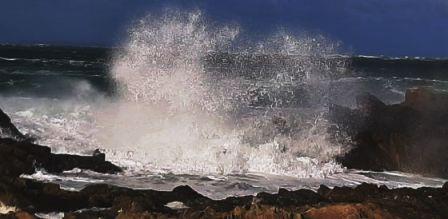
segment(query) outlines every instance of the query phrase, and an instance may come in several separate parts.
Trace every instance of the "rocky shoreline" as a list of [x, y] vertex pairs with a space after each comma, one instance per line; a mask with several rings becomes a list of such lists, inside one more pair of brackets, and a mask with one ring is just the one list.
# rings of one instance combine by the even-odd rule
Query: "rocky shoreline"
[[372, 184], [362, 184], [355, 188], [343, 187], [336, 187], [332, 189], [322, 185], [318, 191], [304, 190], [289, 191], [281, 188], [277, 194], [260, 193], [255, 196], [231, 197], [221, 200], [212, 200], [198, 193], [188, 186], [178, 186], [171, 191], [135, 190], [103, 184], [90, 185], [78, 192], [62, 190], [58, 185], [51, 183], [44, 183], [20, 178], [8, 179], [3, 176], [0, 180], [0, 200], [7, 206], [13, 206], [18, 210], [2, 216], [9, 218], [34, 218], [33, 213], [64, 212], [65, 218], [448, 218], [448, 183], [441, 188], [425, 188], [413, 189], [409, 188], [389, 189], [384, 186], [379, 187]]
[[[114, 174], [123, 171], [118, 167], [105, 160], [105, 155], [97, 151], [91, 156], [52, 154], [50, 148], [34, 144], [29, 137], [19, 132], [5, 113], [0, 112], [0, 127], [2, 135], [7, 138], [0, 138], [0, 218], [36, 218], [42, 213], [63, 213], [64, 218], [317, 218], [448, 218], [448, 182], [441, 188], [430, 188], [424, 187], [416, 189], [404, 188], [391, 189], [373, 184], [362, 184], [354, 188], [346, 187], [329, 188], [323, 185], [317, 191], [303, 190], [289, 191], [281, 188], [276, 194], [262, 193], [252, 196], [231, 197], [221, 200], [213, 200], [198, 193], [188, 186], [178, 186], [171, 191], [137, 190], [104, 184], [92, 184], [79, 191], [62, 190], [58, 184], [41, 182], [19, 177], [23, 174], [32, 174], [39, 168], [51, 173], [58, 173], [75, 168], [86, 169], [102, 173]], [[332, 119], [352, 137], [353, 149], [345, 156], [340, 158], [341, 162], [348, 167], [379, 170], [399, 170], [439, 176], [447, 176], [445, 155], [447, 141], [443, 124], [448, 106], [444, 95], [423, 88], [408, 91], [405, 103], [388, 106], [369, 94], [358, 97], [359, 109], [351, 109], [334, 105], [330, 107]], [[425, 136], [437, 139], [436, 141], [426, 141], [427, 149], [437, 149], [439, 154], [429, 161], [429, 157], [414, 158], [414, 151]], [[424, 134], [416, 135], [416, 130]], [[431, 165], [442, 165], [437, 167]]]

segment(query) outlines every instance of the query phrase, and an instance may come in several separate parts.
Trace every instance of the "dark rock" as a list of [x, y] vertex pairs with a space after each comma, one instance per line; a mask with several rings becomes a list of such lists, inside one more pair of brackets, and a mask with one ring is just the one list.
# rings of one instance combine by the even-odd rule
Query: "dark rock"
[[2, 219], [35, 219], [37, 218], [33, 215], [27, 212], [21, 211], [17, 211], [19, 212], [12, 212], [5, 215], [0, 215]]
[[254, 198], [253, 196], [241, 196], [239, 197], [229, 197], [221, 201], [216, 202], [212, 202], [212, 204], [211, 204], [216, 211], [227, 212], [225, 211], [230, 211], [234, 209], [239, 207], [242, 208], [246, 208], [250, 207], [253, 202]]
[[120, 168], [105, 160], [105, 155], [98, 150], [95, 150], [93, 156], [85, 156], [61, 154], [51, 154], [51, 148], [31, 143], [27, 137], [18, 131], [16, 127], [11, 123], [11, 119], [0, 109], [0, 127], [1, 133], [6, 134], [14, 138], [0, 138], [0, 175], [14, 176], [16, 177], [22, 174], [33, 174], [37, 168], [42, 168], [51, 173], [59, 173], [66, 170], [70, 170], [75, 168], [86, 169], [102, 173], [116, 173], [121, 171]]
[[[341, 106], [334, 104], [330, 104], [329, 109], [329, 116], [334, 123], [337, 124], [337, 129], [329, 133], [336, 133], [336, 131], [338, 131], [343, 130], [345, 134], [354, 135], [359, 131], [357, 130], [363, 129], [364, 123], [365, 118], [356, 110], [351, 110], [350, 108]], [[344, 140], [342, 139], [336, 139], [339, 140]]]
[[50, 152], [49, 148], [36, 145], [30, 143], [18, 142], [12, 139], [0, 139], [0, 175], [14, 176], [18, 176], [22, 174], [30, 174], [34, 173], [36, 168], [37, 160], [45, 159], [49, 156]]
[[324, 185], [321, 185], [317, 191], [318, 194], [324, 197], [328, 196], [327, 195], [331, 190], [330, 188]]
[[25, 211], [34, 213], [35, 212], [50, 212], [56, 209], [60, 209], [60, 211], [68, 211], [75, 210], [87, 207], [87, 205], [81, 198], [78, 193], [69, 191], [61, 190], [58, 185], [50, 183], [42, 183], [24, 179], [1, 177], [0, 180], [0, 201], [9, 206], [14, 206]]
[[100, 156], [81, 156], [77, 155], [57, 154], [50, 154], [46, 160], [37, 159], [40, 163], [41, 167], [49, 172], [54, 173], [58, 173], [66, 170], [70, 170], [75, 168], [86, 169], [102, 173], [116, 173], [121, 171], [120, 168], [105, 160], [104, 154]]
[[42, 168], [51, 173], [59, 173], [66, 170], [70, 170], [76, 168], [87, 169], [98, 172], [105, 173], [116, 173], [121, 171], [121, 169], [109, 162], [104, 160], [104, 156], [85, 156], [61, 154], [52, 154], [49, 147], [42, 146], [28, 142], [20, 142], [13, 139], [0, 139], [0, 175], [18, 176], [22, 174], [33, 174], [37, 168]]
[[98, 149], [97, 149], [93, 152], [92, 156], [98, 158], [100, 160], [105, 160], [105, 154], [103, 153]]
[[107, 210], [96, 211], [98, 210], [86, 210], [79, 212], [69, 212], [64, 214], [64, 219], [77, 219], [75, 218], [90, 219], [109, 218], [115, 218], [115, 216], [117, 213], [111, 210], [105, 209]]
[[280, 189], [278, 193], [279, 194], [260, 193], [256, 196], [258, 204], [268, 205], [272, 205], [280, 207], [295, 206], [310, 204], [316, 204], [326, 200], [322, 196], [310, 190], [303, 190], [305, 189], [294, 191], [289, 191], [285, 189]]
[[0, 109], [0, 133], [2, 137], [8, 137], [13, 138], [19, 140], [25, 140], [29, 138], [23, 134], [13, 125], [9, 116]]
[[405, 100], [403, 104], [408, 106], [418, 111], [425, 113], [445, 113], [448, 109], [448, 93], [443, 91], [438, 90], [428, 87], [414, 87], [416, 88], [411, 88], [406, 91]]
[[[187, 186], [176, 187], [171, 191], [135, 190], [102, 184], [91, 185], [78, 192], [61, 190], [59, 186], [51, 183], [36, 182], [26, 179], [0, 177], [0, 201], [10, 206], [15, 206], [25, 212], [33, 214], [37, 212], [65, 212], [66, 218], [144, 218], [148, 217], [167, 218], [272, 218], [284, 217], [293, 218], [344, 218], [348, 217], [357, 218], [448, 218], [448, 195], [444, 188], [425, 188], [413, 189], [409, 188], [393, 189], [383, 189], [371, 184], [363, 184], [355, 188], [343, 187], [337, 187], [333, 189], [322, 187], [320, 190], [324, 195], [308, 190], [289, 191], [281, 188], [278, 194], [261, 193], [256, 196], [232, 197], [221, 200], [212, 200], [199, 194]], [[171, 209], [165, 206], [168, 202], [180, 201], [189, 207], [184, 209]]]
[[179, 201], [184, 203], [188, 206], [191, 207], [195, 207], [203, 205], [206, 203], [210, 204], [212, 200], [200, 194], [188, 186], [179, 186], [175, 188], [174, 188], [172, 192], [172, 196], [168, 196], [169, 198], [170, 199], [165, 202]]
[[357, 97], [358, 109], [352, 109], [335, 105], [330, 105], [330, 119], [339, 126], [338, 131], [343, 131], [351, 138], [352, 148], [349, 152], [337, 159], [345, 166], [351, 168], [381, 171], [382, 170], [396, 170], [433, 176], [448, 177], [448, 167], [445, 162], [448, 158], [448, 110], [448, 94], [432, 90], [428, 88], [414, 88], [408, 90], [405, 103], [391, 105], [386, 105], [370, 94], [364, 94]]
[[383, 102], [374, 96], [368, 93], [364, 93], [357, 96], [356, 99], [357, 106], [360, 111], [364, 113], [370, 114], [370, 113], [379, 111], [383, 110], [386, 106]]
[[448, 192], [448, 182], [445, 182], [443, 186], [443, 190], [447, 192]]

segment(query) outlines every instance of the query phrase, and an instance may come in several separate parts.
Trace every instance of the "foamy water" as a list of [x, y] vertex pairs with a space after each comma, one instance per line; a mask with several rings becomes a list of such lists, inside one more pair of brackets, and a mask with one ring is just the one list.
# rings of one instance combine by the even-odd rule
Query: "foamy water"
[[[256, 172], [301, 176], [322, 176], [341, 171], [341, 167], [330, 160], [342, 150], [338, 145], [330, 144], [326, 138], [326, 120], [321, 114], [325, 113], [322, 99], [325, 95], [327, 75], [325, 63], [312, 63], [309, 57], [318, 55], [322, 56], [335, 52], [332, 44], [314, 39], [296, 39], [287, 35], [277, 35], [265, 41], [253, 43], [254, 48], [232, 48], [233, 41], [237, 38], [238, 28], [230, 27], [209, 27], [199, 13], [188, 13], [172, 12], [164, 17], [156, 19], [144, 18], [131, 31], [130, 37], [123, 50], [115, 58], [111, 72], [118, 82], [122, 97], [96, 119], [102, 127], [99, 132], [101, 143], [117, 150], [135, 151], [133, 159], [145, 163], [147, 169], [163, 169], [178, 173], [205, 173], [222, 174]], [[274, 74], [261, 80], [249, 80], [242, 78], [226, 78], [224, 84], [221, 75], [214, 75], [205, 68], [203, 61], [209, 53], [230, 51], [236, 51], [267, 55], [300, 55], [291, 67], [277, 62], [271, 67]], [[251, 106], [251, 101], [255, 101], [265, 93], [274, 93], [278, 91], [286, 91], [293, 86], [299, 86], [305, 84], [315, 89], [305, 91], [314, 94], [318, 91], [319, 98], [311, 99], [313, 110], [300, 110], [303, 106], [297, 105], [293, 110], [277, 106], [282, 100], [282, 96], [272, 97], [272, 104], [258, 108]], [[293, 124], [298, 121], [299, 116], [303, 124]], [[275, 124], [277, 119], [281, 124]]]
[[[331, 186], [349, 185], [353, 186], [363, 182], [383, 184], [393, 187], [441, 186], [445, 180], [398, 173], [379, 173], [348, 170], [333, 160], [350, 148], [332, 141], [327, 131], [330, 126], [327, 117], [329, 100], [334, 97], [343, 103], [354, 96], [342, 95], [366, 80], [372, 84], [384, 81], [368, 78], [332, 79], [345, 72], [347, 61], [329, 62], [326, 58], [338, 53], [338, 45], [320, 36], [293, 37], [284, 32], [275, 34], [262, 41], [240, 43], [239, 27], [210, 25], [198, 12], [184, 13], [173, 11], [159, 18], [145, 17], [130, 29], [130, 36], [111, 61], [110, 73], [117, 84], [117, 97], [105, 97], [83, 80], [70, 83], [78, 94], [65, 99], [8, 97], [1, 97], [2, 108], [8, 113], [21, 131], [37, 137], [37, 143], [50, 146], [55, 153], [89, 154], [97, 148], [106, 153], [107, 159], [124, 168], [124, 173], [117, 175], [98, 174], [87, 171], [71, 171], [57, 176], [40, 171], [33, 175], [24, 177], [61, 183], [65, 189], [80, 189], [88, 183], [107, 183], [134, 188], [172, 189], [176, 185], [189, 184], [202, 193], [215, 198], [221, 198], [231, 195], [253, 194], [262, 191], [275, 192], [280, 187], [293, 189], [302, 188], [316, 189], [321, 183]], [[206, 61], [210, 54], [226, 54], [233, 57], [232, 68], [208, 68]], [[378, 86], [398, 95], [396, 99], [402, 98], [404, 89], [388, 82]]]

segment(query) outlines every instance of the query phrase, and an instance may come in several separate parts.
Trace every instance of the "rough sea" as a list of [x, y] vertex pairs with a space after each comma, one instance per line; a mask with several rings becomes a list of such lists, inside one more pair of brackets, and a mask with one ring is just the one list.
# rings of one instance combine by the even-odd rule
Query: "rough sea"
[[66, 189], [77, 190], [89, 183], [107, 183], [131, 188], [169, 190], [178, 185], [188, 184], [204, 195], [218, 199], [233, 195], [255, 194], [262, 191], [277, 192], [280, 187], [290, 189], [306, 188], [316, 189], [322, 184], [329, 186], [354, 186], [364, 182], [383, 184], [391, 188], [402, 187], [441, 186], [447, 180], [397, 172], [376, 172], [348, 169], [336, 162], [334, 158], [350, 150], [350, 145], [332, 141], [327, 131], [332, 125], [328, 120], [328, 104], [333, 103], [355, 108], [355, 95], [369, 91], [387, 104], [403, 102], [406, 89], [415, 86], [430, 86], [444, 90], [448, 90], [448, 60], [430, 59], [415, 57], [367, 57], [339, 53], [339, 45], [321, 37], [306, 36], [294, 37], [282, 32], [262, 41], [250, 42], [238, 39], [239, 27], [210, 27], [196, 13], [178, 16], [169, 16], [155, 21], [149, 18], [143, 19], [129, 31], [129, 38], [117, 48], [91, 48], [42, 45], [24, 46], [0, 45], [0, 108], [6, 112], [20, 131], [36, 138], [37, 143], [51, 147], [54, 153], [91, 154], [97, 147], [106, 154], [106, 159], [124, 168], [124, 172], [117, 175], [100, 174], [77, 169], [58, 175], [47, 174], [44, 169], [23, 177], [59, 183]]

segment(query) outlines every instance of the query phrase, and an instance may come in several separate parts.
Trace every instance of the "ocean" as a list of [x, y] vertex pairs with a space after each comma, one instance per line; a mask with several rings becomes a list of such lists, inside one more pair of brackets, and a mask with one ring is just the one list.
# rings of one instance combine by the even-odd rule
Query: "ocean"
[[117, 175], [100, 174], [78, 169], [55, 175], [39, 170], [34, 174], [21, 177], [58, 183], [65, 189], [78, 190], [90, 183], [107, 183], [131, 188], [169, 190], [178, 185], [187, 184], [204, 195], [218, 199], [234, 195], [247, 195], [264, 191], [277, 192], [279, 188], [296, 189], [301, 188], [316, 189], [322, 184], [329, 186], [354, 186], [364, 182], [386, 185], [391, 188], [400, 187], [442, 186], [446, 180], [399, 172], [378, 172], [347, 169], [334, 159], [350, 149], [350, 144], [333, 141], [328, 131], [333, 125], [328, 118], [328, 107], [330, 103], [354, 107], [356, 94], [369, 91], [387, 104], [403, 102], [406, 89], [415, 86], [429, 86], [444, 90], [448, 90], [448, 60], [413, 57], [369, 57], [338, 53], [338, 45], [320, 37], [293, 37], [281, 32], [263, 41], [249, 42], [238, 39], [238, 27], [208, 27], [194, 14], [184, 19], [177, 17], [168, 17], [157, 22], [143, 21], [131, 30], [128, 41], [115, 48], [76, 47], [44, 45], [21, 46], [17, 45], [0, 45], [0, 106], [11, 118], [20, 131], [35, 138], [37, 143], [51, 147], [54, 153], [90, 154], [97, 148], [106, 154], [106, 159], [124, 168], [124, 172]]

